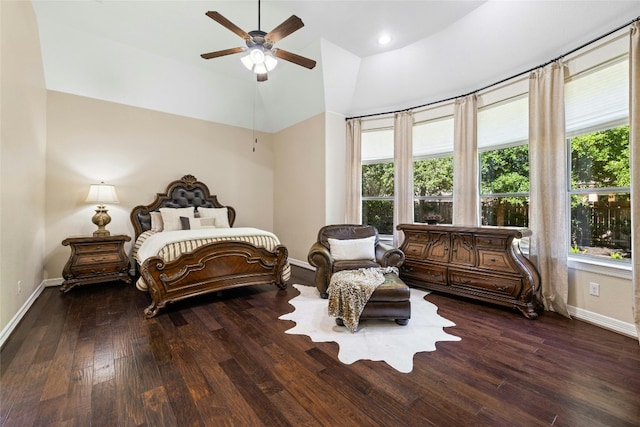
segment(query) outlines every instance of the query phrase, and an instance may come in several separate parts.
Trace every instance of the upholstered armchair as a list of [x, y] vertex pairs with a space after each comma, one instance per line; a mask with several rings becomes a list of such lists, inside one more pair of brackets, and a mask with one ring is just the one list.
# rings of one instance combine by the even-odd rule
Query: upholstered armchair
[[[404, 261], [405, 257], [402, 251], [379, 241], [378, 232], [375, 227], [363, 225], [340, 224], [336, 225], [328, 225], [321, 228], [318, 233], [317, 242], [312, 245], [308, 255], [308, 262], [316, 268], [315, 278], [316, 286], [322, 298], [328, 298], [327, 290], [333, 273], [339, 271], [353, 269], [376, 267], [400, 267]], [[368, 239], [372, 246], [370, 254], [362, 255], [362, 248], [365, 241], [360, 239]], [[334, 248], [332, 249], [329, 238], [332, 240]]]

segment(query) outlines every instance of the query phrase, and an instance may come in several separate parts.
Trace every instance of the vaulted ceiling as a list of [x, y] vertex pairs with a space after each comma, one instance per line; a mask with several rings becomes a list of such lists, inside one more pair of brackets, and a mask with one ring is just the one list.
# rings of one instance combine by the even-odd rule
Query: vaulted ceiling
[[[262, 1], [258, 29], [258, 1], [32, 0], [39, 26], [47, 88], [55, 90], [232, 125], [274, 132], [326, 110], [349, 116], [401, 109], [460, 95], [546, 62], [640, 15], [640, 1], [400, 1]], [[306, 26], [278, 42], [277, 46], [319, 61], [313, 71], [281, 60], [267, 82], [257, 83], [254, 75], [242, 67], [239, 54], [203, 61], [201, 53], [245, 45], [238, 36], [207, 17], [204, 12], [216, 10], [244, 31], [272, 29], [294, 13], [301, 18]], [[390, 35], [392, 41], [383, 47], [376, 42], [382, 32]]]

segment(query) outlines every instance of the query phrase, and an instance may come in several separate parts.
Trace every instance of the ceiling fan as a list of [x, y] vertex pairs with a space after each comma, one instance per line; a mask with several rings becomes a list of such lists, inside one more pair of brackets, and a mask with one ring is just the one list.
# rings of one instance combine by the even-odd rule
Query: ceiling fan
[[304, 26], [304, 24], [300, 18], [294, 15], [290, 17], [268, 33], [260, 30], [260, 0], [258, 0], [258, 30], [246, 32], [238, 27], [216, 11], [209, 11], [205, 14], [223, 26], [244, 39], [247, 47], [238, 47], [201, 54], [201, 58], [208, 59], [244, 52], [249, 53], [240, 59], [244, 66], [256, 74], [259, 82], [267, 80], [267, 73], [275, 67], [278, 58], [291, 62], [309, 69], [314, 69], [316, 61], [272, 46], [276, 43]]

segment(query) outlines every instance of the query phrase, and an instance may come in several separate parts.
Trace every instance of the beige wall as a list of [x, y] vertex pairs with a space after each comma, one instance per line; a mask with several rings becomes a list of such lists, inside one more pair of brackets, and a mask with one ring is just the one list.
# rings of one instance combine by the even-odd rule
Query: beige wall
[[[16, 2], [0, 1], [0, 56], [0, 74], [1, 78], [0, 107], [1, 136], [0, 157], [0, 330], [4, 330], [14, 317], [25, 305], [42, 281], [42, 265], [45, 237], [45, 210], [44, 205], [46, 128], [46, 91], [36, 19], [30, 2]], [[18, 293], [18, 281], [22, 287]]]
[[290, 259], [306, 262], [309, 249], [317, 237], [317, 230], [325, 224], [325, 114], [320, 114], [281, 131], [275, 134], [275, 157], [274, 202], [275, 232], [288, 248]]
[[112, 221], [106, 228], [113, 234], [122, 233], [134, 236], [128, 214], [135, 205], [152, 203], [156, 193], [164, 191], [168, 183], [190, 173], [207, 185], [212, 193], [217, 195], [220, 202], [234, 207], [237, 212], [236, 226], [253, 226], [272, 231], [274, 227], [273, 218], [273, 144], [271, 135], [259, 134], [255, 152], [253, 152], [253, 131], [245, 129], [57, 92], [48, 92], [48, 114], [46, 174], [46, 244], [45, 277], [58, 279], [71, 250], [59, 244], [65, 237], [90, 234], [97, 228], [91, 221], [95, 206], [84, 203], [90, 184], [102, 181], [115, 185], [121, 204], [108, 206]]
[[[569, 291], [568, 304], [585, 313], [575, 313], [576, 317], [586, 317], [586, 320], [617, 330], [616, 321], [627, 323], [630, 331], [621, 331], [629, 335], [633, 335], [633, 310], [632, 285], [629, 272], [600, 268], [595, 272], [593, 268], [586, 267], [569, 268]], [[597, 283], [600, 289], [599, 296], [589, 295], [589, 283]], [[603, 316], [599, 320], [597, 316]]]

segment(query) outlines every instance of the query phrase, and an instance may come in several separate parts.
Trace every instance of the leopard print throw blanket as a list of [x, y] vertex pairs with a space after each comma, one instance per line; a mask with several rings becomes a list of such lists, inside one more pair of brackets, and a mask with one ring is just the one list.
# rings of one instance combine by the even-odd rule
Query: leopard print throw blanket
[[379, 268], [363, 268], [356, 270], [346, 270], [337, 272], [332, 275], [328, 291], [329, 297], [328, 308], [328, 312], [330, 316], [342, 319], [345, 325], [352, 333], [357, 331], [361, 313], [375, 289], [385, 281], [384, 274], [389, 273], [399, 274], [397, 267], [381, 267]]

